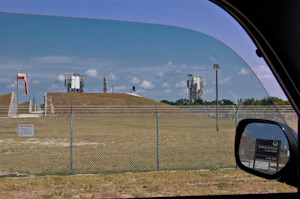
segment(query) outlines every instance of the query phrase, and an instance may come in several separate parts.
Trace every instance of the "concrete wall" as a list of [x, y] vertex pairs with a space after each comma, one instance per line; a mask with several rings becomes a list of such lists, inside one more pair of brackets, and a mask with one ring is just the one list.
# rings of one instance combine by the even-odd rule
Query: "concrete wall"
[[16, 96], [15, 92], [12, 92], [10, 103], [8, 114], [9, 117], [16, 116], [17, 114], [17, 105]]

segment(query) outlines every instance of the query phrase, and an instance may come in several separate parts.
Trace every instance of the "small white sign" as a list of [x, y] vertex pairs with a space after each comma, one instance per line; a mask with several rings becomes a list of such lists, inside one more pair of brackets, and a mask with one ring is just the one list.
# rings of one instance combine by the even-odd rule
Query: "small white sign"
[[19, 124], [19, 137], [34, 137], [34, 125], [32, 124]]
[[243, 155], [245, 154], [245, 149], [242, 148], [240, 152], [242, 156]]

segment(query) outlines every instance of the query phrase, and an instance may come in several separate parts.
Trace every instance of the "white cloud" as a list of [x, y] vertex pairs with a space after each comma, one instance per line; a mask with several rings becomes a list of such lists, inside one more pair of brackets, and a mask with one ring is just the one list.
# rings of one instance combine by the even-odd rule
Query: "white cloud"
[[206, 67], [196, 66], [192, 66], [191, 68], [195, 70], [202, 70], [206, 69]]
[[56, 78], [60, 81], [64, 81], [65, 79], [64, 75], [60, 75]]
[[237, 75], [244, 75], [249, 73], [249, 71], [245, 69], [241, 69], [243, 70], [239, 71]]
[[45, 56], [43, 57], [36, 57], [35, 60], [39, 62], [46, 63], [69, 63], [73, 60], [69, 57], [65, 56]]
[[162, 92], [165, 94], [170, 94], [172, 91], [169, 89], [167, 89]]
[[163, 72], [160, 72], [157, 74], [159, 77], [163, 77], [164, 75], [164, 73]]
[[98, 73], [97, 75], [97, 70], [93, 69], [90, 69], [88, 70], [84, 73], [88, 76], [93, 77], [97, 77]]
[[140, 94], [147, 93], [148, 91], [144, 89], [140, 89], [136, 91]]
[[259, 66], [254, 68], [255, 71], [258, 72], [263, 73], [267, 73], [271, 72], [269, 68], [269, 67], [262, 65]]
[[185, 80], [181, 80], [180, 83], [177, 83], [176, 82], [175, 87], [186, 87], [187, 85], [186, 81]]
[[184, 89], [183, 89], [182, 93], [188, 94], [189, 92], [188, 88]]
[[33, 79], [32, 84], [39, 84], [42, 83], [38, 80], [34, 80]]
[[215, 91], [212, 89], [206, 89], [208, 90], [204, 90], [204, 94], [211, 93]]
[[176, 68], [175, 64], [174, 66], [172, 62], [168, 62], [167, 65], [166, 65], [168, 70], [171, 70]]
[[140, 81], [137, 77], [133, 77], [131, 81], [129, 82], [132, 84], [136, 84], [140, 83]]
[[50, 88], [50, 90], [54, 91], [55, 90], [56, 91], [62, 87], [61, 85], [51, 85]]
[[260, 74], [259, 76], [258, 74], [258, 78], [261, 80], [265, 80], [273, 78], [272, 77], [272, 75], [270, 74], [263, 74], [265, 75]]
[[169, 83], [165, 82], [164, 82], [162, 86], [164, 88], [169, 88], [170, 87]]
[[0, 78], [0, 83], [6, 83], [11, 79], [8, 78]]
[[144, 80], [140, 85], [142, 88], [146, 89], [150, 89], [154, 88], [154, 86], [151, 82], [151, 81]]
[[182, 96], [178, 98], [188, 98], [188, 95], [187, 95], [189, 92], [188, 88], [180, 88], [182, 89], [177, 89], [176, 91], [176, 95], [180, 96]]
[[123, 91], [127, 89], [128, 88], [124, 85], [122, 85], [118, 87], [114, 87], [114, 92]]
[[115, 75], [113, 73], [109, 73], [108, 78], [108, 79], [113, 80], [117, 79]]
[[216, 58], [212, 55], [209, 55], [209, 59], [215, 63], [217, 64], [218, 62]]
[[11, 83], [13, 84], [9, 84], [8, 83], [7, 88], [16, 88], [17, 83], [16, 85], [16, 83]]
[[271, 71], [268, 66], [262, 65], [259, 66], [252, 69], [270, 95], [271, 96], [276, 96], [282, 99], [288, 100], [287, 99], [287, 98], [282, 90], [282, 89]]
[[255, 68], [253, 68], [253, 70], [259, 79], [262, 80], [270, 79], [274, 76], [273, 75], [271, 71], [267, 66], [261, 65]]
[[223, 80], [219, 80], [218, 83], [221, 84], [231, 84], [231, 81], [232, 77], [229, 77]]

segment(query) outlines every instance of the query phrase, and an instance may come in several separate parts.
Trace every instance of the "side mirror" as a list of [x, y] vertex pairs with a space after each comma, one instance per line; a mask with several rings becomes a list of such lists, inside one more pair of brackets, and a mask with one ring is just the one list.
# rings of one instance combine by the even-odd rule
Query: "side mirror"
[[263, 178], [277, 180], [288, 184], [297, 187], [297, 166], [298, 148], [297, 133], [290, 127], [284, 123], [267, 120], [255, 119], [245, 119], [240, 121], [236, 129], [235, 148], [235, 156], [237, 164], [242, 170]]

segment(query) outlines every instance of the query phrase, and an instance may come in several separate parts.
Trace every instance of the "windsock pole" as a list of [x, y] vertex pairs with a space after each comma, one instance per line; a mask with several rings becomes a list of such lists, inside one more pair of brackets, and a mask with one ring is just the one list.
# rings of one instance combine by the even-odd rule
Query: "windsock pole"
[[18, 70], [20, 69], [17, 69], [17, 89], [16, 96], [17, 94], [16, 99], [16, 107], [17, 121], [17, 132], [15, 133], [19, 134], [18, 119]]

